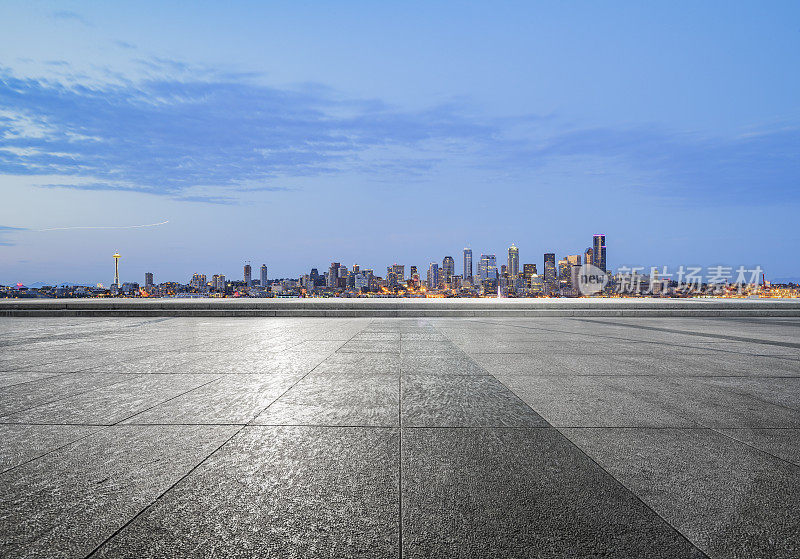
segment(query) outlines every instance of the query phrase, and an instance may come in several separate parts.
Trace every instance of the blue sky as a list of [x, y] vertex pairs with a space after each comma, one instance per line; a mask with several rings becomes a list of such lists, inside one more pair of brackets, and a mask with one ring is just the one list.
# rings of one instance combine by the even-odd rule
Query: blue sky
[[[512, 241], [520, 248], [521, 261], [541, 264], [542, 252], [581, 253], [598, 231], [607, 235], [609, 265], [762, 265], [770, 278], [800, 278], [797, 217], [800, 200], [800, 6], [795, 2], [672, 2], [668, 3], [614, 2], [369, 3], [365, 2], [203, 3], [4, 2], [0, 14], [0, 282], [110, 282], [113, 251], [122, 253], [123, 280], [142, 281], [144, 271], [154, 271], [157, 281], [186, 280], [195, 272], [239, 277], [244, 260], [269, 264], [271, 277], [296, 276], [334, 260], [383, 270], [394, 261], [423, 268], [449, 254], [457, 260], [464, 245], [503, 257]], [[150, 228], [95, 229], [166, 222]]]

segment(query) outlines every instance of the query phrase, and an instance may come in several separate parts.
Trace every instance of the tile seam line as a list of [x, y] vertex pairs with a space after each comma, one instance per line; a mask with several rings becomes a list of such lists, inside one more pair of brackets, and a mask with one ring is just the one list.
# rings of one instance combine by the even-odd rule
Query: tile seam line
[[122, 532], [138, 518], [151, 509], [169, 492], [205, 463], [215, 454], [226, 445], [244, 429], [243, 425], [232, 434], [224, 441], [193, 467], [154, 499], [154, 500], [140, 510], [131, 518], [104, 540], [90, 551], [85, 557], [87, 559], [94, 556], [98, 551], [114, 538]]
[[[403, 435], [402, 406], [402, 384], [403, 372], [402, 357], [399, 356], [398, 370], [399, 368], [398, 381], [398, 558], [402, 559], [403, 553], [403, 449], [402, 445]], [[402, 356], [402, 349], [403, 337], [401, 331], [398, 343], [398, 354]], [[372, 319], [369, 324], [374, 323]]]
[[[33, 379], [21, 382], [0, 387], [0, 395], [2, 395], [2, 390], [9, 388], [16, 387], [33, 382], [36, 382], [49, 379], [49, 378], [66, 374], [73, 374], [64, 372], [65, 373], [42, 373], [49, 375], [42, 378], [37, 379]], [[37, 371], [0, 371], [0, 374], [7, 373], [34, 373]]]
[[[40, 459], [54, 452], [56, 452], [68, 446], [78, 442], [88, 437], [96, 434], [111, 427], [110, 425], [65, 425], [72, 427], [97, 427], [97, 429], [57, 447], [50, 450], [40, 455], [25, 461], [12, 467], [0, 472], [0, 476], [4, 475], [20, 467]], [[40, 424], [15, 424], [18, 425], [30, 425], [34, 426]], [[47, 425], [56, 425], [60, 426], [63, 424], [44, 424]], [[16, 425], [14, 424], [2, 424], [5, 425]]]
[[709, 428], [709, 429], [726, 438], [748, 447], [759, 453], [769, 456], [794, 468], [800, 468], [800, 463], [792, 462], [784, 458], [778, 456], [766, 450], [756, 447], [751, 444], [736, 438], [720, 430], [725, 428]]
[[223, 376], [218, 376], [206, 382], [175, 395], [165, 400], [159, 402], [147, 408], [141, 410], [129, 416], [115, 422], [113, 425], [118, 425], [141, 414], [151, 410], [166, 403], [190, 393], [212, 383], [220, 380]]
[[709, 556], [675, 526], [669, 522], [649, 505], [639, 496], [602, 466], [592, 457], [576, 444], [558, 428], [554, 426], [529, 405], [528, 403], [521, 399], [519, 395], [490, 373], [493, 378], [509, 391], [529, 409], [544, 421], [548, 427], [552, 428], [581, 454], [603, 472], [616, 482], [625, 491], [629, 494], [656, 517], [673, 529], [676, 534], [705, 557], [706, 559], [710, 559]]
[[[130, 379], [126, 378], [101, 386], [84, 390], [51, 400], [48, 400], [30, 407], [18, 410], [8, 413], [0, 413], [0, 422], [2, 422], [4, 418], [20, 413], [29, 411], [40, 407], [67, 399], [73, 397], [78, 396], [113, 386], [120, 383], [127, 382], [141, 375], [134, 373], [130, 373]], [[48, 380], [49, 377], [43, 379], [39, 379], [37, 382]], [[80, 373], [63, 373], [66, 374], [83, 374], [79, 372]], [[120, 374], [118, 373], [104, 373], [107, 374]]]

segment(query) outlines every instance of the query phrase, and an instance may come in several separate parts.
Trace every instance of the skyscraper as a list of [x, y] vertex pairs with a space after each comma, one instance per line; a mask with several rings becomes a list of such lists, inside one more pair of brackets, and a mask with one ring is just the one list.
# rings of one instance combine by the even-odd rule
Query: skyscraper
[[517, 247], [512, 243], [508, 250], [508, 260], [507, 271], [509, 275], [512, 279], [516, 278], [519, 273], [519, 251]]
[[529, 285], [532, 276], [537, 274], [537, 269], [536, 264], [523, 264], [523, 275], [526, 281], [526, 284]]
[[604, 271], [607, 271], [606, 264], [606, 253], [605, 234], [597, 234], [593, 236], [593, 264]]
[[544, 256], [544, 269], [543, 267], [544, 276], [543, 280], [545, 291], [555, 291], [556, 285], [556, 276], [555, 253], [545, 253]]
[[268, 277], [268, 269], [266, 264], [262, 264], [260, 272], [260, 283], [262, 288], [266, 288]]
[[391, 270], [396, 276], [398, 282], [402, 282], [405, 281], [404, 269], [404, 265], [394, 263]]
[[584, 264], [589, 265], [593, 265], [593, 248], [590, 247], [585, 250], [584, 257]]
[[439, 268], [437, 263], [433, 262], [429, 264], [427, 279], [428, 289], [437, 289], [439, 282]]
[[442, 270], [444, 283], [448, 285], [452, 284], [454, 274], [454, 259], [450, 256], [445, 256], [443, 260]]
[[149, 272], [145, 272], [145, 287], [150, 287], [154, 285], [153, 273]]
[[466, 247], [463, 252], [463, 280], [471, 282], [473, 281], [472, 249]]
[[497, 276], [496, 255], [492, 254], [482, 254], [478, 267], [478, 278], [481, 283], [487, 280], [496, 280]]
[[338, 288], [340, 263], [336, 262], [332, 262], [330, 266], [329, 271], [327, 278], [327, 287], [334, 289]]

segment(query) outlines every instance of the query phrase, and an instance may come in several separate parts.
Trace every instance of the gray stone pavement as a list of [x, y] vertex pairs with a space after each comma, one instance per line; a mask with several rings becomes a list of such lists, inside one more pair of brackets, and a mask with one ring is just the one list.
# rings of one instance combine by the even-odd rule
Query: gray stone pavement
[[260, 557], [799, 557], [800, 543], [800, 319], [786, 318], [159, 318], [2, 318], [0, 327], [0, 557]]

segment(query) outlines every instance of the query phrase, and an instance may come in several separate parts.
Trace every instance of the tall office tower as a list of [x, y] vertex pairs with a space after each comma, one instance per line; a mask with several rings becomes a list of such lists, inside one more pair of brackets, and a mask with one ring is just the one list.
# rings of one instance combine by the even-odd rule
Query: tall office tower
[[327, 278], [327, 287], [335, 289], [338, 288], [338, 284], [339, 272], [340, 263], [336, 262], [332, 262], [330, 266]]
[[589, 265], [593, 265], [593, 249], [590, 247], [585, 250], [584, 257], [584, 264]]
[[530, 285], [530, 281], [532, 276], [537, 274], [537, 269], [536, 264], [523, 264], [523, 276], [526, 282], [526, 285]]
[[413, 281], [415, 280], [418, 281], [419, 279], [417, 266], [410, 266], [410, 272], [409, 279]]
[[463, 280], [471, 282], [473, 281], [472, 249], [466, 247], [463, 252]]
[[260, 271], [260, 283], [262, 288], [266, 288], [267, 284], [268, 276], [268, 269], [266, 264], [262, 264]]
[[404, 269], [404, 265], [396, 264], [392, 264], [391, 271], [396, 275], [398, 282], [402, 282], [405, 280]]
[[147, 272], [145, 274], [145, 287], [151, 287], [155, 284], [154, 283], [153, 273]]
[[455, 274], [455, 268], [454, 259], [450, 256], [445, 256], [443, 260], [442, 270], [443, 280], [446, 285], [451, 285]]
[[437, 263], [430, 263], [428, 271], [427, 279], [428, 289], [437, 289], [439, 282], [439, 268]]
[[310, 282], [311, 286], [315, 287], [320, 286], [321, 283], [320, 276], [317, 268], [312, 268], [309, 275]]
[[544, 255], [543, 282], [546, 290], [555, 290], [556, 284], [556, 276], [555, 253], [545, 253]]
[[354, 264], [352, 268], [352, 273], [355, 274], [359, 274], [360, 272], [360, 267], [358, 264]]
[[493, 254], [482, 254], [478, 267], [478, 278], [481, 283], [487, 280], [496, 280], [497, 278], [496, 256]]
[[508, 267], [506, 264], [502, 264], [500, 268], [500, 275], [503, 276], [507, 276], [508, 274]]
[[507, 270], [509, 275], [513, 280], [519, 273], [519, 249], [512, 243], [508, 250], [508, 261]]
[[559, 284], [562, 289], [569, 290], [578, 286], [573, 280], [575, 277], [575, 271], [581, 266], [581, 255], [568, 255], [559, 261]]
[[593, 264], [604, 271], [607, 271], [606, 264], [606, 253], [605, 234], [597, 234], [593, 236]]
[[571, 278], [570, 268], [571, 268], [569, 260], [565, 257], [558, 261], [558, 276], [559, 282], [562, 286], [566, 286], [565, 283], [568, 283], [570, 276]]
[[246, 287], [252, 287], [252, 271], [250, 263], [245, 263], [243, 272], [244, 278], [244, 282]]
[[115, 263], [115, 273], [113, 285], [116, 285], [117, 289], [121, 287], [119, 276], [119, 267], [118, 263], [121, 256], [117, 251], [113, 256]]

